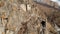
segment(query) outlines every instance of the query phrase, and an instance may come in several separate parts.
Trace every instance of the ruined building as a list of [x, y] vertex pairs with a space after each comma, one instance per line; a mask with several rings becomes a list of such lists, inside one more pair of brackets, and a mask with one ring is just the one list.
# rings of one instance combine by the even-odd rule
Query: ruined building
[[0, 34], [60, 34], [60, 8], [58, 4], [50, 0], [0, 0]]

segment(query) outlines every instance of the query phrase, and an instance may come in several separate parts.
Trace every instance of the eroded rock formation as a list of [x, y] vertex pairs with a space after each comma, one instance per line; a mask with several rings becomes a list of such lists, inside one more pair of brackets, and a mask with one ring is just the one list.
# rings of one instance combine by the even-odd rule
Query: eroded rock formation
[[[43, 34], [43, 31], [41, 30], [44, 30], [44, 34], [52, 34], [50, 33], [54, 34], [58, 34], [57, 33], [56, 29], [54, 25], [56, 24], [57, 24], [60, 28], [60, 15], [59, 17], [60, 13], [59, 10], [56, 10], [52, 8], [49, 8], [47, 7], [34, 2], [33, 0], [0, 0], [0, 34]], [[45, 24], [44, 28], [42, 25], [42, 24], [42, 20]], [[43, 25], [44, 25], [44, 24], [43, 23]], [[54, 24], [54, 23], [55, 23], [55, 24]]]

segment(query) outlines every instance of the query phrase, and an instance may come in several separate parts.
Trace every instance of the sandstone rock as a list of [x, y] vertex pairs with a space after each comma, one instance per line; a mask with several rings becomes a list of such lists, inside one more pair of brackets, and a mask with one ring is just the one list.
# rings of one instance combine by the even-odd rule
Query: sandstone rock
[[31, 10], [31, 5], [27, 4], [27, 9], [28, 11]]
[[[44, 6], [37, 3], [33, 2], [33, 0], [6, 0], [6, 1], [5, 0], [2, 0], [6, 2], [6, 5], [4, 6], [4, 2], [1, 2], [0, 5], [1, 5], [1, 7], [3, 7], [3, 8], [0, 8], [0, 13], [1, 15], [0, 15], [0, 18], [2, 18], [2, 21], [1, 21], [1, 19], [0, 19], [0, 22], [2, 22], [3, 23], [3, 25], [0, 24], [0, 30], [1, 31], [0, 34], [4, 34], [4, 30], [7, 29], [6, 32], [5, 32], [6, 34], [17, 34], [18, 33], [18, 34], [40, 34], [42, 32], [42, 24], [41, 23], [42, 21], [46, 21], [46, 29], [45, 32], [46, 32], [46, 34], [48, 33], [48, 34], [51, 34], [49, 33], [51, 31], [52, 33], [56, 33], [56, 32], [53, 26], [55, 24], [51, 25], [51, 23], [53, 23], [53, 22], [50, 22], [50, 19], [52, 20], [53, 16], [52, 15], [53, 14], [53, 12], [55, 12], [55, 9], [54, 8], [50, 8], [48, 6]], [[60, 22], [60, 19], [59, 18], [56, 18], [56, 20], [55, 19], [56, 23], [59, 21]], [[60, 12], [59, 14], [54, 14], [56, 16], [54, 17], [55, 18], [55, 17], [59, 17]], [[47, 19], [48, 17], [50, 17], [50, 19]], [[4, 25], [5, 27], [2, 26]], [[46, 19], [48, 20], [46, 21]], [[52, 19], [51, 16], [52, 16]], [[6, 19], [6, 18], [8, 18]], [[44, 0], [45, 1], [45, 0]], [[3, 7], [4, 6], [4, 7]], [[53, 10], [54, 10], [54, 11]], [[58, 11], [58, 10], [57, 10]], [[8, 20], [8, 21], [7, 20]], [[60, 25], [60, 24], [59, 24]], [[47, 31], [47, 32], [46, 32]]]
[[4, 6], [4, 2], [1, 2], [0, 0], [0, 7], [3, 7]]
[[9, 30], [7, 30], [6, 34], [14, 34], [14, 32]]
[[22, 10], [24, 10], [26, 13], [26, 5], [25, 4], [21, 4], [20, 6]]
[[4, 33], [2, 32], [6, 33], [4, 32], [5, 30], [4, 31], [5, 27], [1, 26], [0, 26], [0, 34]]

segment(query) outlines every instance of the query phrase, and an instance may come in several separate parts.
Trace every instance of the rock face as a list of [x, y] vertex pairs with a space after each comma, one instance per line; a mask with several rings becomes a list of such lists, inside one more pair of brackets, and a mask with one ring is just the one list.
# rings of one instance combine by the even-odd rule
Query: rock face
[[[60, 13], [59, 10], [56, 10], [52, 8], [48, 8], [48, 7], [35, 3], [33, 0], [0, 0], [0, 34], [51, 34], [52, 33], [52, 34], [57, 34], [57, 32], [56, 29], [54, 25], [57, 24], [58, 26], [60, 26], [60, 23], [57, 23], [57, 22], [60, 22], [60, 20], [59, 20], [60, 18], [57, 17], [60, 17], [59, 15]], [[56, 23], [54, 24], [54, 23]], [[56, 21], [56, 22], [55, 21]]]

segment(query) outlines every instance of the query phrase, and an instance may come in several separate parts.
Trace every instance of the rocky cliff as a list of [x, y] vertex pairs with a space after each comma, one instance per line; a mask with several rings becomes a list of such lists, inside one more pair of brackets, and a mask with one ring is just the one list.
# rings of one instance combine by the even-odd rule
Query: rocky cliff
[[57, 34], [57, 29], [56, 31], [55, 25], [56, 23], [59, 27], [60, 25], [60, 15], [59, 17], [60, 13], [59, 10], [55, 10], [54, 8], [50, 8], [46, 6], [41, 5], [37, 3], [32, 0], [0, 0], [0, 34], [52, 34], [50, 33], [55, 34]]

